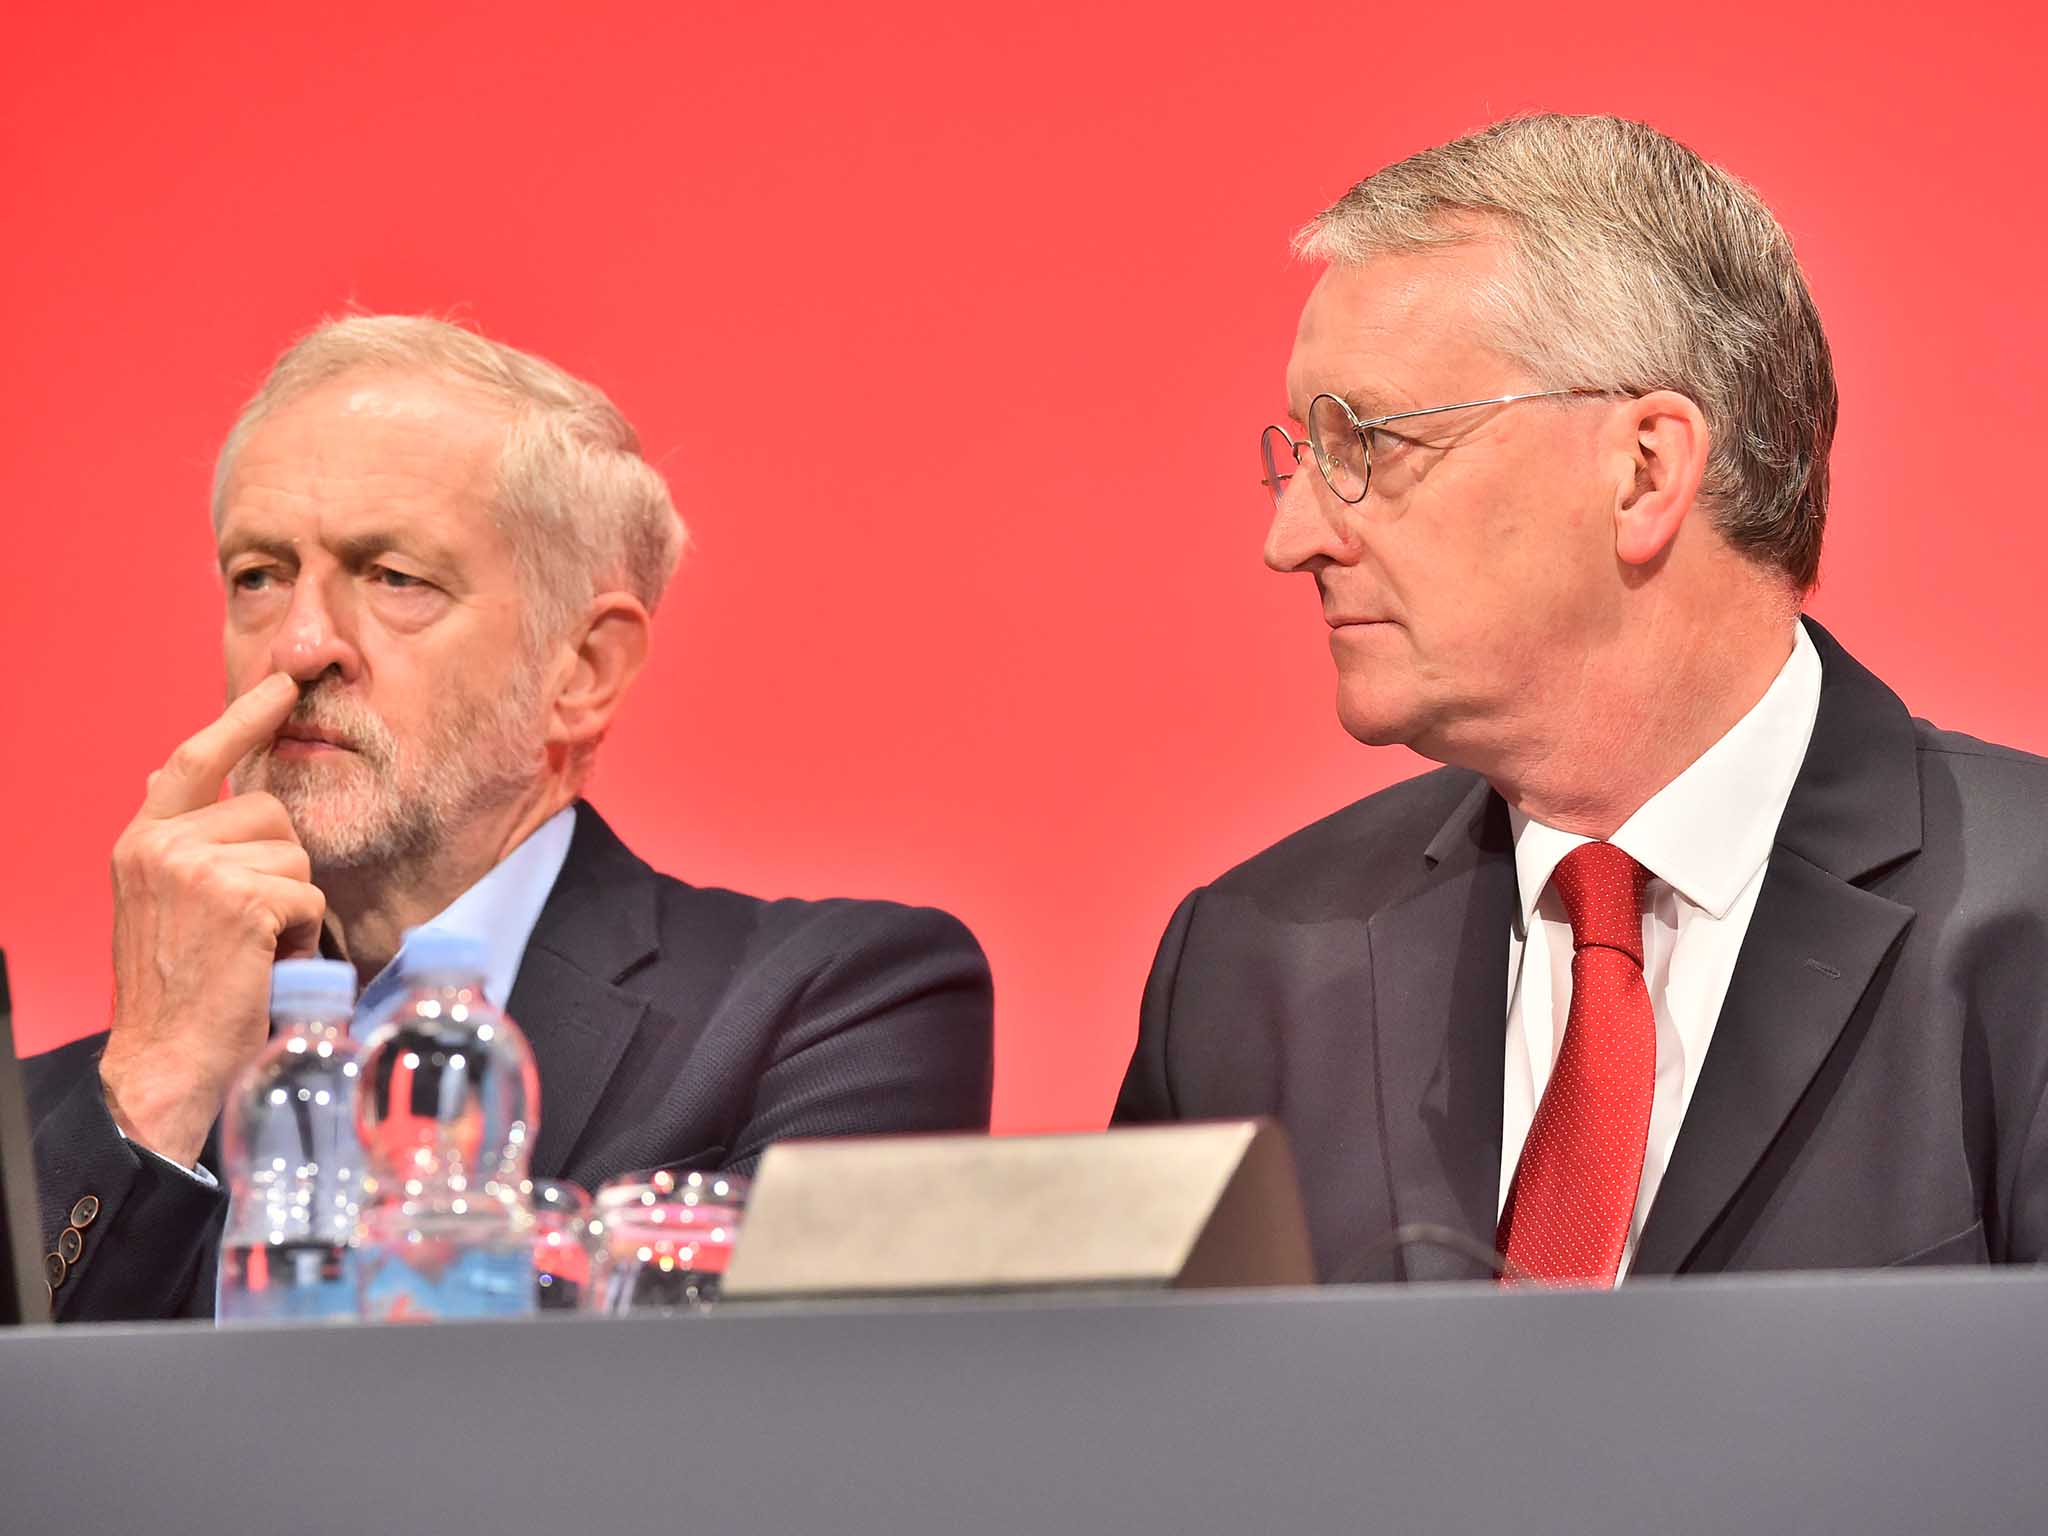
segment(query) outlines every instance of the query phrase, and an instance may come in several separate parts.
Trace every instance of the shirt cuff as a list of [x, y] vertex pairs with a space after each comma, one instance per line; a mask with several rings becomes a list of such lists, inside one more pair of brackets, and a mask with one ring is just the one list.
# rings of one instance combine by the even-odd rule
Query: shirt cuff
[[124, 1138], [132, 1148], [142, 1155], [193, 1180], [206, 1189], [219, 1189], [218, 1179], [202, 1164], [187, 1166], [176, 1163], [143, 1144], [124, 1134]]

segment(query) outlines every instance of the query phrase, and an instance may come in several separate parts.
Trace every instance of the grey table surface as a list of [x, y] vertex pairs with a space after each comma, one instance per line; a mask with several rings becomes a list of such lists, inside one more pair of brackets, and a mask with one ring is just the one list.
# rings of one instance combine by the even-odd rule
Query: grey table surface
[[1648, 1283], [1611, 1294], [1530, 1294], [1461, 1287], [917, 1302], [721, 1312], [712, 1316], [218, 1332], [201, 1324], [22, 1329], [0, 1337], [0, 1532], [286, 1532], [807, 1533], [1613, 1531], [2037, 1532], [2048, 1528], [2048, 1273], [1923, 1274]]

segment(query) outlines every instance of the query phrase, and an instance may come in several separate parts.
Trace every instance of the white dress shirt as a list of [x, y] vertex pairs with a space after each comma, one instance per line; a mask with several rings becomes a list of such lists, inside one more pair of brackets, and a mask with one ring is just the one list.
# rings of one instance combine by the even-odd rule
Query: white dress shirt
[[[1636, 811], [1609, 839], [1648, 870], [1644, 935], [1644, 972], [1656, 1025], [1656, 1074], [1644, 1166], [1620, 1270], [1626, 1274], [1692, 1097], [1761, 887], [1775, 834], [1809, 743], [1818, 709], [1822, 664], [1802, 624], [1798, 625], [1791, 655], [1761, 700], [1717, 742]], [[1561, 899], [1549, 882], [1561, 859], [1588, 838], [1546, 826], [1510, 808], [1520, 902], [1508, 946], [1509, 994], [1505, 1047], [1504, 1108], [1499, 1200], [1503, 1208], [1534, 1115], [1562, 1042], [1571, 996], [1571, 930]]]

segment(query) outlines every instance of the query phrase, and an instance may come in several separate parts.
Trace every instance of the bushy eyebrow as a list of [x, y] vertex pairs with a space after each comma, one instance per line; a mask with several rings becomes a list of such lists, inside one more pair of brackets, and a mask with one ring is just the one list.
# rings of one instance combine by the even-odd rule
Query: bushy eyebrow
[[[414, 555], [439, 569], [450, 569], [460, 565], [453, 549], [417, 534], [402, 537], [397, 531], [374, 529], [342, 539], [333, 548], [345, 566], [358, 567], [374, 562], [378, 557], [396, 551]], [[223, 574], [232, 560], [246, 554], [256, 553], [294, 570], [301, 563], [296, 541], [252, 533], [231, 535], [220, 544], [219, 561]]]
[[[1335, 394], [1345, 402], [1362, 422], [1393, 414], [1384, 402], [1362, 388], [1347, 391], [1317, 390], [1317, 394], [1326, 393]], [[1307, 402], [1297, 402], [1290, 400], [1285, 409], [1288, 419], [1306, 424]]]
[[416, 533], [401, 535], [398, 531], [374, 529], [339, 540], [334, 549], [346, 565], [359, 566], [372, 562], [378, 557], [396, 551], [416, 556], [435, 566], [445, 569], [459, 565], [455, 551], [450, 547]]
[[260, 554], [282, 565], [297, 567], [298, 557], [296, 546], [288, 540], [245, 534], [224, 539], [220, 547], [218, 557], [220, 568], [224, 574], [232, 560], [244, 554]]

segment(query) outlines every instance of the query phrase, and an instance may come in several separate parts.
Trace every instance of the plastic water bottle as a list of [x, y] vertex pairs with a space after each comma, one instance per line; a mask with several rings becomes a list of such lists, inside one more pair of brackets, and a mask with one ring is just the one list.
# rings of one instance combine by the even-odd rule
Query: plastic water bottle
[[477, 940], [420, 928], [406, 935], [400, 957], [407, 992], [364, 1041], [355, 1117], [370, 1169], [358, 1229], [357, 1275], [360, 1315], [367, 1321], [390, 1321], [521, 1316], [536, 1311], [532, 1212], [521, 1192], [538, 1117], [538, 1078], [525, 1036], [482, 993], [485, 950]]
[[273, 968], [271, 989], [272, 1039], [232, 1086], [222, 1119], [223, 1159], [231, 1196], [218, 1271], [216, 1318], [220, 1324], [355, 1318], [357, 1305], [351, 1246], [359, 1212], [362, 1165], [353, 1112], [358, 1066], [356, 1046], [347, 1034], [355, 991], [355, 973], [345, 962], [312, 959], [282, 961]]

